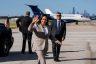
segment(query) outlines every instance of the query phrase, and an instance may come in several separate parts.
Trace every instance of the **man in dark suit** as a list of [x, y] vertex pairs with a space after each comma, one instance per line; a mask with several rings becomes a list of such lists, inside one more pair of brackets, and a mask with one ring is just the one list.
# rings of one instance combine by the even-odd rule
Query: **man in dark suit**
[[29, 32], [28, 29], [29, 26], [32, 21], [32, 18], [30, 18], [30, 12], [28, 11], [26, 12], [24, 18], [23, 16], [16, 21], [17, 25], [18, 28], [19, 26], [19, 30], [22, 32], [23, 40], [22, 50], [21, 53], [25, 53], [26, 43], [27, 38], [28, 39], [28, 43], [29, 51], [30, 55], [32, 53], [31, 46], [31, 44], [32, 32]]
[[57, 58], [59, 58], [60, 50], [62, 42], [63, 41], [64, 41], [66, 34], [66, 23], [62, 20], [61, 19], [61, 13], [59, 12], [57, 12], [56, 17], [57, 19], [53, 22], [51, 27], [52, 33], [51, 40], [52, 38], [52, 47], [53, 53], [54, 61], [58, 62], [61, 61]]

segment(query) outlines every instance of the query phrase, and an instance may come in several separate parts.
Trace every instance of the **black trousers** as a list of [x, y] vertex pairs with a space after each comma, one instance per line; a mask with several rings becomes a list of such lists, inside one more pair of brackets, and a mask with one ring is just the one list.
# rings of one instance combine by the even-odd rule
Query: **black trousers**
[[26, 33], [22, 33], [23, 39], [22, 49], [22, 53], [26, 52], [25, 51], [26, 45], [26, 40], [28, 40], [28, 43], [29, 53], [33, 52], [32, 51], [31, 47], [31, 43], [32, 33], [30, 32]]
[[[54, 60], [58, 60], [60, 52], [61, 45], [57, 43], [53, 42], [52, 45], [53, 56]], [[58, 35], [54, 36], [57, 37], [55, 38], [61, 42], [62, 41], [62, 37]]]

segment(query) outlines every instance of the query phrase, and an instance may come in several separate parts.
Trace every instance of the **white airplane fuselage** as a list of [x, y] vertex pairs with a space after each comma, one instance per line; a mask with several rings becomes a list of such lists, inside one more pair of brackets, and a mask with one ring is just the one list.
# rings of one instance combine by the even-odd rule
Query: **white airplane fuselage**
[[[61, 19], [67, 20], [71, 20], [82, 21], [90, 21], [90, 18], [84, 17], [83, 15], [79, 14], [60, 14], [62, 15]], [[56, 19], [56, 14], [53, 14], [49, 9], [45, 9], [46, 14], [50, 14], [50, 16]]]

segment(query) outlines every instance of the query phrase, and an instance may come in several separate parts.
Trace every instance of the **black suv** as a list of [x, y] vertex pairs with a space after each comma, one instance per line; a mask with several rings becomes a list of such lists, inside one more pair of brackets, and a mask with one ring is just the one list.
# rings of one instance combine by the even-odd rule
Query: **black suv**
[[12, 47], [14, 40], [11, 33], [9, 31], [5, 26], [4, 24], [0, 23], [0, 57], [5, 56], [7, 56], [9, 53], [11, 47]]

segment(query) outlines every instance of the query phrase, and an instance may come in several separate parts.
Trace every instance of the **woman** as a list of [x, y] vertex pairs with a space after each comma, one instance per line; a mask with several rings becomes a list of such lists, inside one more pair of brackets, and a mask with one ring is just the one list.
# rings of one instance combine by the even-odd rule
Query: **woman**
[[37, 16], [34, 17], [33, 20], [28, 29], [29, 31], [33, 31], [33, 39], [32, 46], [33, 44], [32, 50], [35, 51], [38, 57], [38, 64], [46, 64], [45, 57], [44, 56], [46, 52], [48, 49], [48, 37], [50, 33], [49, 34], [50, 30], [47, 23], [48, 23], [47, 19], [48, 20], [46, 15], [42, 15], [42, 16], [39, 21], [39, 17]]

